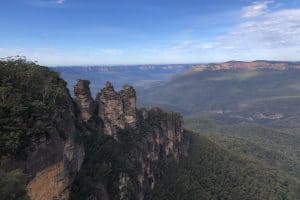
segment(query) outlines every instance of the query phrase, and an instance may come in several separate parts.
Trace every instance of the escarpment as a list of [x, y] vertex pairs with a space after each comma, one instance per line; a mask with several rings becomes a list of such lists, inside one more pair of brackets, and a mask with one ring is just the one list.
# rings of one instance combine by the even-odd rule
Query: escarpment
[[141, 200], [150, 192], [163, 176], [167, 165], [173, 162], [176, 163], [182, 157], [188, 155], [189, 137], [184, 131], [182, 117], [176, 113], [166, 113], [158, 108], [144, 109], [136, 109], [136, 93], [133, 87], [125, 85], [121, 91], [115, 91], [112, 85], [108, 82], [94, 100], [91, 95], [89, 81], [79, 80], [74, 89], [74, 99], [70, 96], [65, 83], [58, 75], [47, 68], [23, 61], [0, 62], [2, 72], [0, 76], [2, 81], [0, 86], [5, 89], [2, 95], [5, 101], [0, 101], [0, 145], [5, 144], [1, 149], [0, 172], [8, 173], [13, 170], [19, 169], [24, 175], [27, 196], [32, 200], [100, 199], [136, 199]]
[[[33, 200], [62, 199], [69, 199], [69, 189], [81, 167], [84, 159], [85, 153], [83, 144], [77, 141], [77, 137], [86, 130], [76, 114], [76, 107], [66, 87], [66, 82], [60, 79], [58, 75], [47, 68], [43, 67], [21, 60], [13, 60], [11, 61], [0, 61], [0, 80], [1, 94], [3, 98], [0, 104], [0, 169], [4, 173], [8, 173], [13, 170], [20, 170], [24, 175], [22, 180], [14, 179], [12, 185], [23, 180], [25, 181], [27, 196]], [[17, 188], [15, 190], [2, 193], [1, 199], [24, 199], [19, 196], [13, 195], [18, 193]]]

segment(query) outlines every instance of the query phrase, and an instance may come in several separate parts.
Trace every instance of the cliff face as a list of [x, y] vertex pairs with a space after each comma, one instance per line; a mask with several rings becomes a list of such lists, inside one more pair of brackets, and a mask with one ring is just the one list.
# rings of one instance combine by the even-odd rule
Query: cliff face
[[[68, 189], [74, 180], [81, 167], [84, 157], [84, 146], [75, 141], [78, 134], [77, 126], [74, 122], [75, 116], [73, 116], [74, 112], [73, 107], [69, 105], [68, 109], [62, 111], [59, 116], [55, 119], [56, 127], [54, 127], [50, 133], [51, 137], [48, 139], [44, 138], [32, 144], [30, 148], [32, 149], [26, 161], [16, 162], [17, 168], [23, 168], [28, 175], [30, 180], [26, 188], [29, 198], [33, 200], [58, 199], [69, 199], [69, 189]], [[64, 134], [65, 140], [60, 136]], [[70, 105], [72, 105], [72, 101], [70, 101]]]
[[[90, 191], [86, 196], [91, 199], [102, 199], [105, 195], [106, 199], [144, 199], [145, 194], [151, 191], [163, 175], [165, 165], [171, 162], [177, 162], [183, 156], [187, 156], [189, 143], [188, 136], [183, 129], [183, 122], [181, 116], [176, 113], [166, 113], [158, 108], [146, 109], [137, 110], [136, 105], [136, 92], [132, 87], [127, 85], [119, 92], [115, 91], [111, 84], [108, 81], [105, 86], [97, 96], [96, 101], [97, 106], [92, 113], [98, 113], [94, 119], [98, 118], [104, 123], [104, 129], [93, 133], [99, 136], [105, 135], [113, 139], [111, 148], [119, 151], [119, 155], [115, 158], [111, 155], [107, 154], [108, 159], [98, 160], [99, 163], [86, 163], [86, 165], [96, 165], [105, 166], [105, 169], [113, 172], [108, 177], [104, 177], [92, 185], [98, 185], [98, 189]], [[83, 108], [82, 113], [86, 112], [86, 104], [87, 100], [81, 98], [75, 93], [75, 99], [79, 99], [78, 103], [80, 108]], [[121, 158], [120, 162], [110, 160]], [[83, 81], [81, 79], [77, 85], [81, 85]], [[95, 158], [100, 154], [94, 153]], [[83, 93], [90, 94], [88, 90]], [[79, 185], [82, 180], [77, 180]], [[94, 146], [90, 142], [88, 146]], [[86, 86], [85, 89], [90, 90]], [[94, 103], [93, 99], [90, 103]], [[119, 165], [122, 165], [121, 170]]]
[[[69, 188], [74, 180], [82, 165], [85, 155], [84, 146], [75, 139], [86, 130], [76, 114], [76, 107], [66, 88], [66, 84], [57, 74], [46, 68], [34, 65], [21, 60], [21, 61], [0, 62], [2, 81], [0, 87], [10, 89], [7, 93], [5, 101], [1, 102], [0, 109], [0, 119], [7, 119], [0, 122], [0, 144], [1, 148], [0, 159], [0, 169], [7, 172], [12, 170], [19, 169], [23, 172], [26, 185], [26, 190], [30, 199], [34, 200], [57, 199], [69, 199]], [[6, 147], [1, 145], [6, 143]], [[10, 77], [4, 80], [4, 77]], [[5, 154], [2, 152], [9, 152]]]
[[1, 71], [0, 78], [5, 81], [0, 82], [2, 98], [0, 102], [0, 143], [7, 146], [1, 147], [0, 158], [0, 170], [7, 172], [17, 169], [21, 170], [25, 176], [26, 189], [29, 199], [36, 200], [99, 199], [144, 199], [145, 195], [151, 191], [164, 174], [165, 166], [172, 162], [176, 162], [182, 157], [187, 155], [188, 147], [188, 135], [184, 133], [181, 115], [174, 113], [166, 113], [157, 108], [147, 109], [136, 109], [136, 93], [133, 87], [127, 85], [118, 93], [108, 81], [105, 86], [98, 94], [96, 100], [92, 98], [89, 86], [89, 81], [79, 80], [74, 89], [75, 98], [72, 99], [66, 87], [66, 83], [55, 73], [46, 68], [21, 60], [0, 63]]
[[[142, 135], [141, 139], [135, 142], [133, 146], [129, 148], [128, 154], [126, 158], [126, 166], [134, 166], [135, 175], [123, 173], [120, 174], [120, 193], [120, 199], [137, 199], [141, 200], [144, 199], [145, 195], [150, 192], [159, 181], [163, 175], [168, 164], [172, 162], [177, 163], [179, 159], [188, 154], [188, 138], [183, 129], [181, 116], [175, 113], [165, 113], [157, 108], [150, 109], [142, 109], [138, 111], [138, 117], [137, 128], [135, 129], [136, 133]], [[151, 123], [157, 123], [154, 125]]]

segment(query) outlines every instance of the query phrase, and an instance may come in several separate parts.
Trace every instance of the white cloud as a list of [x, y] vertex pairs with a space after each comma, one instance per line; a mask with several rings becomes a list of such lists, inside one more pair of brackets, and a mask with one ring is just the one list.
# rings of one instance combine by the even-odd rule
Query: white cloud
[[291, 47], [295, 47], [300, 45], [300, 9], [286, 9], [267, 13], [257, 18], [244, 21], [237, 26], [232, 32], [220, 38], [219, 37], [219, 42], [224, 45], [224, 44], [233, 45], [237, 47], [260, 48], [268, 48]]
[[63, 4], [67, 1], [65, 0], [56, 0], [55, 3], [58, 4]]
[[264, 1], [262, 2], [255, 2], [251, 5], [241, 9], [241, 13], [239, 23], [234, 26], [229, 32], [206, 41], [195, 40], [185, 40], [176, 43], [163, 46], [158, 46], [147, 49], [148, 56], [153, 56], [154, 58], [167, 60], [170, 62], [181, 61], [185, 60], [189, 62], [209, 61], [213, 62], [231, 60], [254, 60], [258, 59], [279, 60], [300, 60], [300, 8], [288, 9], [284, 9], [273, 1]]
[[260, 16], [266, 14], [268, 9], [268, 5], [272, 3], [274, 3], [274, 1], [263, 1], [261, 2], [255, 2], [251, 5], [243, 8], [241, 12], [241, 16], [244, 18], [248, 18]]
[[114, 47], [85, 48], [77, 51], [64, 51], [57, 49], [0, 49], [0, 57], [15, 55], [24, 55], [33, 60], [39, 60], [41, 64], [52, 65], [58, 64], [63, 65], [96, 64], [118, 64], [141, 63], [164, 63], [197, 62], [219, 62], [229, 60], [253, 60], [257, 59], [280, 60], [300, 60], [300, 8], [288, 9], [284, 9], [272, 1], [264, 1], [262, 2], [256, 2], [240, 10], [241, 15], [238, 23], [231, 30], [224, 34], [213, 38], [195, 38], [196, 30], [192, 37], [188, 36], [180, 37], [180, 41], [174, 39], [150, 45], [138, 44], [134, 43], [129, 47], [123, 48], [118, 46]]
[[40, 7], [56, 7], [56, 6], [65, 4], [67, 0], [29, 0], [25, 2], [28, 3], [30, 5]]
[[262, 2], [255, 2], [251, 5], [241, 9], [240, 22], [236, 25], [228, 32], [224, 34], [207, 41], [184, 41], [177, 44], [170, 48], [165, 48], [164, 51], [174, 56], [190, 58], [192, 61], [196, 57], [200, 60], [222, 61], [235, 59], [236, 60], [253, 60], [258, 59], [281, 60], [300, 60], [300, 8], [288, 9], [280, 9], [276, 3], [272, 1], [264, 1]]
[[268, 4], [270, 7], [273, 2], [269, 1], [265, 1], [257, 4], [257, 2], [252, 5], [242, 9], [240, 23], [235, 26], [231, 31], [212, 40], [206, 43], [202, 44], [203, 49], [210, 51], [214, 50], [220, 54], [227, 55], [232, 59], [245, 59], [249, 60], [254, 59], [294, 60], [300, 59], [300, 53], [299, 49], [300, 45], [300, 8], [288, 9], [284, 9], [268, 10]]
[[194, 46], [197, 45], [197, 42], [193, 41], [182, 41], [181, 43], [174, 45], [176, 46], [170, 47], [174, 50], [182, 50], [189, 49]]

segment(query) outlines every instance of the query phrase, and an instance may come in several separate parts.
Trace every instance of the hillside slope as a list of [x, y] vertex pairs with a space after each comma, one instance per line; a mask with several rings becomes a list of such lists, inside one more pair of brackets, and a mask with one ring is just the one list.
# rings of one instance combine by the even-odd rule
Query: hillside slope
[[209, 138], [209, 139], [225, 149], [235, 154], [261, 163], [267, 166], [275, 168], [294, 177], [300, 181], [300, 147], [299, 143], [300, 139], [298, 135], [291, 134], [255, 124], [248, 123], [244, 123], [232, 125], [226, 125], [218, 123], [212, 119], [200, 118], [193, 118], [185, 118], [185, 125], [194, 131]]
[[148, 89], [141, 89], [137, 91], [143, 105], [158, 105], [167, 108], [176, 109], [186, 115], [192, 115], [199, 114], [213, 117], [227, 123], [240, 121], [251, 122], [255, 122], [280, 127], [299, 128], [300, 116], [300, 70], [293, 68], [284, 70], [268, 69], [233, 69], [215, 70], [193, 71], [175, 77], [171, 80], [161, 85], [152, 87]]
[[[155, 86], [146, 90], [142, 89], [138, 91], [143, 105], [158, 105], [165, 108], [179, 111], [183, 113], [185, 118], [185, 128], [192, 130], [205, 136], [222, 148], [237, 156], [259, 163], [267, 168], [269, 167], [274, 168], [283, 174], [293, 177], [299, 181], [300, 173], [300, 136], [299, 132], [300, 116], [300, 70], [298, 69], [299, 63], [265, 62], [260, 61], [251, 63], [239, 62], [228, 62], [223, 64], [219, 64], [206, 66], [196, 66], [192, 71], [175, 77], [171, 80], [159, 86]], [[264, 64], [261, 66], [256, 64]]]
[[205, 137], [193, 134], [190, 152], [190, 156], [180, 162], [178, 166], [169, 166], [168, 171], [162, 182], [155, 188], [153, 193], [148, 196], [148, 199], [159, 200], [187, 200], [210, 199], [230, 199], [243, 200], [247, 199], [251, 200], [270, 199], [299, 199], [300, 195], [300, 182], [295, 180], [291, 177], [282, 173], [275, 169], [266, 167], [256, 162], [233, 154], [225, 150], [209, 140]]

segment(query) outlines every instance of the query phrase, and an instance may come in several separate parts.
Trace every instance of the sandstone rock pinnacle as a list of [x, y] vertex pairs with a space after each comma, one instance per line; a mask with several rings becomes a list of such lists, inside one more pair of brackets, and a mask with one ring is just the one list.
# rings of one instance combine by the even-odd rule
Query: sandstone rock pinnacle
[[136, 92], [132, 86], [126, 85], [122, 88], [124, 89], [120, 91], [120, 93], [123, 103], [125, 117], [125, 121], [130, 127], [134, 127], [136, 126], [137, 118], [136, 99]]
[[84, 122], [85, 121], [86, 122], [90, 120], [93, 115], [95, 111], [96, 107], [95, 103], [91, 95], [90, 89], [89, 86], [90, 82], [87, 80], [79, 80], [74, 88], [74, 90], [75, 100], [79, 107], [81, 112], [81, 116]]

